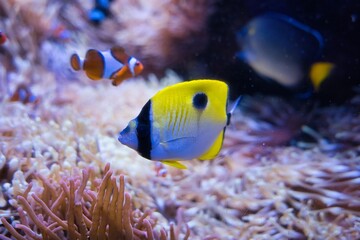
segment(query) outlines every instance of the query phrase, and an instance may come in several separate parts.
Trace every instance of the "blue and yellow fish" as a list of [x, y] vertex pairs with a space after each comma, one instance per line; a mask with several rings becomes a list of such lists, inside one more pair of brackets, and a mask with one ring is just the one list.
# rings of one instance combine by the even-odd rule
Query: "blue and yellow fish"
[[143, 157], [151, 160], [158, 161], [182, 169], [187, 168], [178, 160], [190, 160], [196, 158], [202, 160], [209, 160], [214, 158], [221, 151], [226, 126], [229, 124], [232, 113], [240, 100], [240, 98], [238, 98], [231, 111], [227, 112], [228, 94], [228, 85], [222, 81], [214, 80], [195, 80], [176, 84], [159, 91], [145, 104], [137, 118], [133, 119], [124, 130], [120, 132], [118, 139], [121, 143], [135, 150]]
[[129, 78], [139, 75], [143, 71], [143, 66], [141, 62], [135, 58], [126, 54], [125, 50], [121, 47], [114, 47], [107, 51], [100, 51], [93, 49], [88, 50], [84, 58], [80, 58], [76, 53], [71, 56], [70, 61], [71, 66], [75, 71], [84, 70], [86, 74], [90, 79], [95, 80], [99, 80], [105, 78], [112, 80], [112, 84], [115, 86], [119, 85], [121, 82]]
[[238, 57], [243, 60], [253, 68], [258, 74], [266, 79], [271, 79], [288, 88], [295, 89], [307, 83], [308, 79], [316, 91], [333, 69], [334, 65], [328, 62], [317, 62], [323, 50], [324, 40], [321, 34], [317, 31], [302, 23], [288, 16], [278, 13], [268, 13], [252, 19], [242, 30], [237, 33], [238, 43], [242, 50], [238, 53]]

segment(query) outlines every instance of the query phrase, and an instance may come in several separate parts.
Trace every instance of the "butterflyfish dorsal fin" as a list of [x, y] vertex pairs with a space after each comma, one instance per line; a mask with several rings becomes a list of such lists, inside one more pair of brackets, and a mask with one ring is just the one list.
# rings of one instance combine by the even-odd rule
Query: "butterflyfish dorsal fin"
[[311, 67], [309, 75], [310, 75], [310, 79], [315, 90], [319, 90], [320, 86], [325, 79], [330, 75], [335, 66], [333, 63], [327, 62], [316, 62], [318, 63], [314, 63]]
[[73, 70], [78, 71], [82, 69], [82, 62], [78, 54], [75, 53], [71, 55], [70, 60], [71, 68], [72, 66]]
[[98, 80], [102, 78], [104, 73], [105, 61], [104, 56], [98, 51], [94, 49], [91, 49], [87, 51], [84, 62], [83, 67], [84, 70], [86, 74], [90, 79], [94, 80]]
[[187, 169], [187, 167], [178, 161], [172, 161], [168, 160], [170, 161], [161, 161], [162, 163], [176, 168], [181, 169]]
[[114, 58], [120, 62], [124, 64], [126, 64], [129, 58], [129, 57], [128, 53], [127, 55], [124, 48], [117, 46], [115, 46], [111, 48], [111, 53]]
[[230, 120], [233, 113], [239, 104], [242, 99], [242, 96], [239, 96], [235, 101], [233, 104], [233, 105], [230, 110], [227, 114], [227, 122], [226, 126], [228, 126], [230, 124]]
[[199, 160], [211, 160], [217, 156], [221, 149], [222, 148], [224, 136], [225, 128], [224, 128], [217, 137], [213, 144], [204, 154], [199, 157]]

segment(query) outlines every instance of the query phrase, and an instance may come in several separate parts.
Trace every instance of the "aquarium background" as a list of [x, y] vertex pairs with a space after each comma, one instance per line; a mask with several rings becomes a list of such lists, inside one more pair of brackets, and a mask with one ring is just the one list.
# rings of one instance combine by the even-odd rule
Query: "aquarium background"
[[[0, 46], [0, 239], [360, 239], [360, 175], [359, 158], [360, 130], [359, 59], [359, 1], [221, 1], [191, 0], [187, 1], [161, 0], [64, 1], [52, 0], [0, 0], [0, 32], [7, 37]], [[117, 135], [157, 91], [175, 83], [198, 78], [221, 79], [229, 84], [231, 101], [242, 94], [242, 100], [226, 130], [223, 147], [219, 155], [212, 161], [193, 160], [184, 162], [188, 169], [182, 170], [156, 164], [143, 158], [136, 152], [118, 143]], [[323, 83], [318, 91], [307, 98], [298, 98], [295, 92], [258, 74], [247, 64], [235, 55], [240, 50], [235, 34], [252, 19], [268, 12], [283, 13], [319, 31], [325, 42], [321, 60], [333, 62], [336, 68]], [[83, 56], [90, 47], [102, 51], [120, 45], [144, 64], [144, 71], [139, 77], [128, 79], [115, 88], [108, 79], [92, 81], [82, 72], [75, 72], [70, 67], [69, 59], [73, 52]]]

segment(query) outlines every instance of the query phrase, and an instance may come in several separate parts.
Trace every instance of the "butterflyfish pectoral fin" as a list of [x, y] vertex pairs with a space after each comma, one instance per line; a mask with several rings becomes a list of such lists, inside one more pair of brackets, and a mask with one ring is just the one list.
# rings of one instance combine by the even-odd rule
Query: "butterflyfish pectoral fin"
[[172, 161], [168, 160], [170, 161], [161, 161], [161, 163], [174, 167], [180, 169], [187, 169], [187, 167], [178, 161]]
[[213, 144], [204, 154], [199, 157], [199, 160], [211, 160], [217, 156], [221, 149], [223, 144], [223, 140], [224, 136], [225, 128], [224, 128], [217, 137]]
[[335, 66], [333, 63], [327, 62], [317, 62], [312, 65], [310, 71], [309, 76], [313, 86], [316, 91], [319, 90], [320, 86], [325, 79], [330, 75]]

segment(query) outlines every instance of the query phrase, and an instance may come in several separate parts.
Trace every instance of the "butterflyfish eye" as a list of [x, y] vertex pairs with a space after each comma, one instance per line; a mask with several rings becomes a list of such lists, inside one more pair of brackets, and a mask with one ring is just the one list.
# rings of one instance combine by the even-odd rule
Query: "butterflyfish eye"
[[202, 92], [198, 93], [197, 92], [193, 98], [193, 106], [197, 109], [201, 110], [205, 109], [206, 105], [207, 105], [208, 99], [206, 94]]

